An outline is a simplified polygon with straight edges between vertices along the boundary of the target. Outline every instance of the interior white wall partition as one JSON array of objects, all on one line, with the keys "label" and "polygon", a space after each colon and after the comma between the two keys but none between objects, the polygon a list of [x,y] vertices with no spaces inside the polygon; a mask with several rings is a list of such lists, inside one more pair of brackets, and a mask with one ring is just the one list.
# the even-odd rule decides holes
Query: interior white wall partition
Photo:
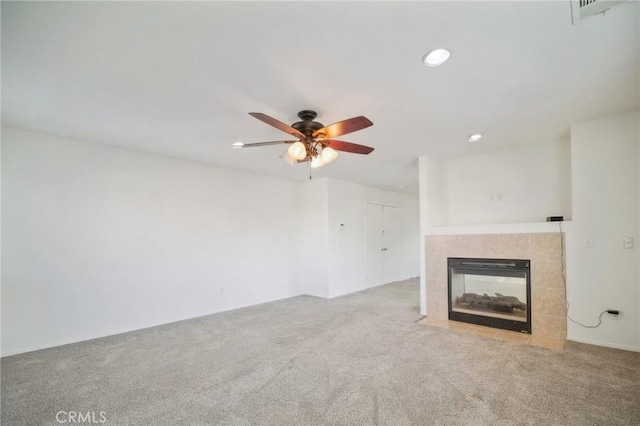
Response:
[{"label": "interior white wall partition", "polygon": [[571,199],[571,160],[569,140],[555,140],[523,145],[510,148],[440,161],[430,165],[428,178],[429,194],[429,226],[452,226],[486,224],[525,223],[544,221],[547,216],[564,216],[565,220],[570,220],[572,216]]},{"label": "interior white wall partition", "polygon": [[444,220],[440,212],[444,210],[443,203],[440,195],[444,193],[438,186],[438,164],[436,160],[426,156],[422,156],[418,158],[419,170],[419,193],[420,253],[420,311],[421,315],[427,315],[427,289],[426,276],[427,272],[426,267],[426,237],[429,226],[434,222],[441,226]]},{"label": "interior white wall partition", "polygon": [[7,355],[146,327],[301,294],[290,270],[299,235],[290,225],[298,215],[296,182],[223,169],[201,164],[9,128],[2,128],[2,231],[2,354]]},{"label": "interior white wall partition", "polygon": [[[573,216],[572,230],[567,239],[567,282],[568,296],[571,306],[569,316],[586,325],[596,325],[601,312],[607,309],[618,309],[621,313],[617,318],[604,313],[602,324],[596,328],[586,328],[569,321],[568,326],[568,339],[640,351],[640,248],[639,244],[640,140],[638,110],[627,113],[575,124],[571,128],[573,198]],[[634,247],[630,249],[623,249],[623,237],[633,237]]]},{"label": "interior white wall partition", "polygon": [[[2,225],[3,222],[2,217],[2,202],[1,204],[2,196],[2,136],[0,132],[0,334],[2,330],[2,275],[2,255],[3,248],[2,240],[3,242]],[[1,336],[0,337],[0,356],[2,355],[2,351]]]},{"label": "interior white wall partition", "polygon": [[290,218],[291,225],[298,237],[296,241],[298,247],[295,251],[292,266],[295,281],[298,285],[299,291],[303,294],[321,297],[329,297],[329,250],[328,207],[328,179],[315,179],[313,180],[306,180],[297,184],[297,195],[296,199],[297,209],[296,215]]},{"label": "interior white wall partition", "polygon": [[418,196],[389,191],[334,179],[327,179],[328,183],[329,287],[329,296],[333,297],[365,289],[370,286],[367,282],[365,252],[365,210],[367,202],[399,207],[399,230],[397,250],[393,254],[393,261],[397,266],[397,274],[392,281],[419,276],[420,253],[419,226],[419,215]]}]

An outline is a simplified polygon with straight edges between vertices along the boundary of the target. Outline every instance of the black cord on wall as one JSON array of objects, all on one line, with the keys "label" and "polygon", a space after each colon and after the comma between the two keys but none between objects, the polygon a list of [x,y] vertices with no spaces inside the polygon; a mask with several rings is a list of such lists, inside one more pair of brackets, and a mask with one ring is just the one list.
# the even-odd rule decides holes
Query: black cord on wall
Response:
[{"label": "black cord on wall", "polygon": [[598,323],[595,325],[587,325],[583,324],[578,321],[574,320],[569,314],[570,305],[567,296],[567,290],[566,275],[564,258],[565,256],[565,247],[564,236],[562,228],[562,222],[558,221],[561,244],[561,260],[562,270],[561,270],[564,286],[564,295],[565,299],[566,307],[567,318],[574,323],[579,325],[585,328],[596,328],[600,326],[602,322],[602,315],[608,311],[606,310],[601,312],[598,318]]}]

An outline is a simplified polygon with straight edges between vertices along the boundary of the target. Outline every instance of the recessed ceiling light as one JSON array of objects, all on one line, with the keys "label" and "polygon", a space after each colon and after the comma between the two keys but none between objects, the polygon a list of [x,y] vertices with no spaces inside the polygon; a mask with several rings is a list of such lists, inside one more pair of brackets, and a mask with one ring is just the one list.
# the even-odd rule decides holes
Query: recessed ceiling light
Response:
[{"label": "recessed ceiling light", "polygon": [[449,50],[441,48],[428,52],[423,58],[423,61],[426,66],[431,67],[435,67],[441,65],[448,60],[451,54]]},{"label": "recessed ceiling light", "polygon": [[236,142],[232,144],[232,148],[237,149],[241,148],[245,145],[244,144],[243,142]]},{"label": "recessed ceiling light", "polygon": [[471,135],[470,134],[468,141],[471,142],[475,142],[479,141],[482,137],[482,134],[480,133],[475,133]]}]

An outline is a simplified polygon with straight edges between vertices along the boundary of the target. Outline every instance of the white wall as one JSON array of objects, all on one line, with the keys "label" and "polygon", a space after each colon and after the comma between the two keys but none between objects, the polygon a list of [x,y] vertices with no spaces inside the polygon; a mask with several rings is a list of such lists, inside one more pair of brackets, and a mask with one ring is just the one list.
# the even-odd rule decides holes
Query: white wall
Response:
[{"label": "white wall", "polygon": [[299,235],[289,225],[299,212],[296,199],[298,184],[287,180],[221,169],[206,165],[66,139],[10,128],[2,128],[2,143],[2,355],[10,354],[112,334],[297,295],[299,291],[290,266]]},{"label": "white wall", "polygon": [[295,280],[301,293],[321,297],[329,297],[329,266],[328,203],[328,184],[327,179],[316,179],[302,182],[298,184],[297,202],[297,214],[291,220],[298,238],[292,266],[295,271]]},{"label": "white wall", "polygon": [[[418,275],[418,216],[417,197],[330,179],[299,182],[219,168],[207,165],[11,128],[2,127],[2,345],[2,356],[148,327],[301,294],[330,297],[364,289],[364,202],[372,201],[401,207],[401,243],[398,259],[403,278]],[[347,224],[346,232],[336,236],[336,222]]]},{"label": "white wall", "polygon": [[424,162],[422,166],[426,171],[424,188],[427,199],[426,206],[427,221],[426,223],[427,227],[442,226],[449,224],[448,209],[447,179],[444,174],[446,164],[429,157],[422,157]]},{"label": "white wall", "polygon": [[[437,162],[429,157],[425,156],[421,156],[418,160],[419,166],[419,211],[420,233],[420,314],[427,315],[427,285],[426,276],[427,272],[426,263],[426,235],[431,215],[430,210],[432,202],[436,204],[437,198],[429,196],[432,188],[436,186],[437,180],[433,169],[437,167]],[[440,225],[442,221],[436,218],[436,222]]]},{"label": "white wall", "polygon": [[328,179],[329,289],[329,296],[333,297],[361,290],[367,288],[365,249],[365,206],[367,202],[399,207],[399,246],[392,261],[398,266],[398,274],[395,281],[419,276],[420,272],[420,231],[418,197],[333,179]]},{"label": "white wall", "polygon": [[[544,221],[547,216],[563,215],[567,221],[572,218],[571,199],[570,145],[568,140],[562,140],[523,145],[511,148],[442,161],[429,166],[429,198],[429,226],[446,226],[488,224],[521,223]],[[498,199],[500,193],[502,200]]]},{"label": "white wall", "polygon": [[[2,278],[3,274],[2,263],[2,253],[3,241],[2,224],[3,223],[2,216],[2,203],[0,202],[0,357],[2,354],[2,344],[1,340],[2,324]],[[2,140],[2,136],[0,131],[0,201],[2,200]]]},{"label": "white wall", "polygon": [[[640,350],[640,259],[639,252],[640,184],[639,180],[640,142],[638,111],[627,113],[576,124],[571,127],[573,198],[573,222],[567,238],[567,271],[568,297],[571,305],[570,314],[574,319],[588,325],[596,324],[600,313],[607,309],[618,309],[622,313],[617,320],[607,314],[603,315],[602,325],[597,328],[585,328],[568,321],[568,339],[635,350]],[[623,250],[623,239],[626,235],[634,238],[634,250]],[[587,240],[593,241],[593,248],[584,248]]]}]

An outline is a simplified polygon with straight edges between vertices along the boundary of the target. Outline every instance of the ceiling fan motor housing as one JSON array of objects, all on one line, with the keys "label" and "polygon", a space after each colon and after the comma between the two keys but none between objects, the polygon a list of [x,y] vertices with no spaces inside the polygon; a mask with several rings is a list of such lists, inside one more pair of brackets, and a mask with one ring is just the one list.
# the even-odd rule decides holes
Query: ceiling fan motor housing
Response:
[{"label": "ceiling fan motor housing", "polygon": [[325,127],[323,124],[315,121],[313,121],[317,116],[317,112],[310,110],[303,110],[298,113],[298,116],[302,121],[294,123],[290,126],[304,134],[309,138],[316,131]]}]

